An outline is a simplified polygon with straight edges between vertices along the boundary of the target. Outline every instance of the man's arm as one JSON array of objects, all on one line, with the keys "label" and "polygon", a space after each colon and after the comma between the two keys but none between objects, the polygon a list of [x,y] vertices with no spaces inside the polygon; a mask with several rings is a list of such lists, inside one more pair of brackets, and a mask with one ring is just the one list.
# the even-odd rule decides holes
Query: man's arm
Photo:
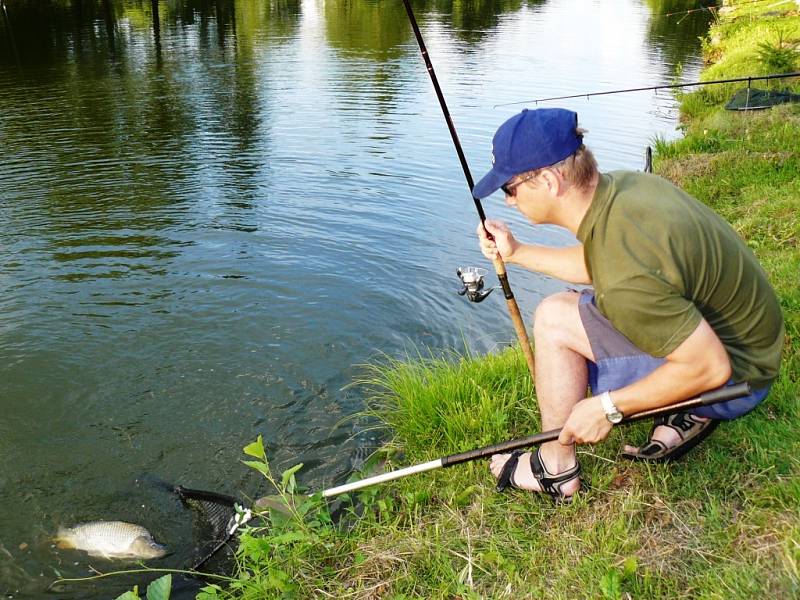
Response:
[{"label": "man's arm", "polygon": [[671,353],[666,358],[667,362],[644,378],[628,386],[612,392],[612,397],[617,408],[625,414],[633,414],[647,409],[665,406],[696,396],[705,391],[724,385],[731,377],[731,367],[729,358],[725,349],[718,337],[704,318],[692,334]]},{"label": "man's arm", "polygon": [[532,245],[520,244],[508,262],[516,264],[525,268],[557,278],[567,282],[587,285],[592,283],[584,261],[583,244],[560,248]]},{"label": "man's arm", "polygon": [[[703,319],[691,335],[666,357],[666,362],[644,378],[620,389],[611,391],[612,401],[624,415],[630,415],[649,409],[667,406],[696,396],[703,392],[724,385],[731,376],[730,360],[721,342],[709,324]],[[559,440],[562,444],[581,443],[595,443],[605,438],[612,427],[606,418],[598,397],[590,397],[576,404],[562,430]]]},{"label": "man's arm", "polygon": [[523,244],[515,239],[506,225],[499,221],[485,220],[486,229],[493,235],[494,240],[489,239],[483,227],[479,223],[477,231],[482,251],[488,259],[493,260],[499,255],[505,262],[510,263],[569,282],[577,284],[592,284],[591,279],[585,264],[583,248],[582,244],[560,248]]}]

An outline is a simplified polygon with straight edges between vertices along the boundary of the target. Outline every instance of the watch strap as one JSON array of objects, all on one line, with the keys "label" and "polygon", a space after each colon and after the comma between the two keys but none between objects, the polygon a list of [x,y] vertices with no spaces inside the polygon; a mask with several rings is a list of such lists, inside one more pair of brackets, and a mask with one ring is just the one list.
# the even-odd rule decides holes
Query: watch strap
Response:
[{"label": "watch strap", "polygon": [[616,417],[617,415],[621,416],[622,414],[613,402],[609,391],[605,391],[599,396],[603,410],[610,421],[612,415]]}]

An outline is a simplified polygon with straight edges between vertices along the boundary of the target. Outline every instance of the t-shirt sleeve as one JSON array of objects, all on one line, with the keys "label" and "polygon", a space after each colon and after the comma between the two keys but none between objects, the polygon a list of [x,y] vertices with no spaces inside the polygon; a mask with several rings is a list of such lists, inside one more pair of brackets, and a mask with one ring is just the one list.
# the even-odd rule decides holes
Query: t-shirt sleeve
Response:
[{"label": "t-shirt sleeve", "polygon": [[692,334],[702,320],[702,315],[694,303],[686,298],[672,284],[657,276],[649,273],[633,277],[612,286],[600,294],[596,300],[599,310],[608,318],[612,325],[640,349],[656,357],[664,357],[672,352]]}]

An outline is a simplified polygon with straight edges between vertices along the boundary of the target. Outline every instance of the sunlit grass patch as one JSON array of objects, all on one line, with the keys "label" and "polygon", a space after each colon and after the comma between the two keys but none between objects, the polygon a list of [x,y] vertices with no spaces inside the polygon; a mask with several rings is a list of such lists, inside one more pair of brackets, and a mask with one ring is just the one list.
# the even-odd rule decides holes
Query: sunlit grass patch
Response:
[{"label": "sunlit grass patch", "polygon": [[372,410],[401,442],[409,458],[422,459],[458,452],[500,441],[509,430],[515,430],[523,421],[529,428],[536,418],[535,403],[531,381],[526,366],[519,361],[520,350],[509,349],[502,353],[479,357],[462,356],[434,357],[420,354],[406,361],[387,359],[385,363],[368,366],[364,375],[357,383],[366,387],[373,398],[371,404]]},{"label": "sunlit grass patch", "polygon": [[[740,3],[733,2],[733,11],[728,13],[728,17],[717,22],[703,42],[703,50],[707,64],[700,78],[705,81],[793,72],[800,70],[800,15],[792,3],[778,4],[771,10],[767,4]],[[746,82],[710,85],[692,92],[679,95],[684,121],[697,126],[697,119],[717,110],[732,97],[736,91],[747,86]],[[753,80],[752,87],[771,90],[788,89],[797,92],[800,87],[796,79],[777,79],[773,80]]]}]

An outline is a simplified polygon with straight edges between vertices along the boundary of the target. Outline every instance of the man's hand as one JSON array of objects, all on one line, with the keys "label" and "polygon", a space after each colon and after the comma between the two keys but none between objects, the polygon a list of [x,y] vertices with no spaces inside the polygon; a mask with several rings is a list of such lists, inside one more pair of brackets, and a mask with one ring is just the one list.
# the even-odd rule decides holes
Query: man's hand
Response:
[{"label": "man's hand", "polygon": [[599,397],[591,397],[578,402],[573,408],[563,428],[558,440],[563,445],[570,445],[576,443],[584,443],[593,444],[601,441],[606,438],[613,426],[607,419]]},{"label": "man's hand", "polygon": [[[499,256],[505,261],[509,261],[519,245],[513,236],[506,224],[500,221],[486,219],[485,223],[485,230],[483,225],[479,224],[477,229],[481,250],[485,257],[493,261]],[[494,238],[494,240],[490,240],[486,233],[487,230]]]}]

